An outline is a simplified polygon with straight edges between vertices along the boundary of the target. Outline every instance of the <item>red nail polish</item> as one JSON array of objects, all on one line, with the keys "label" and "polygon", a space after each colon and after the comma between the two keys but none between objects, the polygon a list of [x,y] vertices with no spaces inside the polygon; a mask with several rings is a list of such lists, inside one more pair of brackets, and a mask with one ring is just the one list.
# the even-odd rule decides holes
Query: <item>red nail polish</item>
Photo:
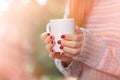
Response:
[{"label": "red nail polish", "polygon": [[60,46],[60,49],[63,49],[63,46]]},{"label": "red nail polish", "polygon": [[54,37],[50,36],[51,39]]},{"label": "red nail polish", "polygon": [[53,52],[53,50],[50,51]]},{"label": "red nail polish", "polygon": [[51,35],[49,34],[51,33],[47,33],[47,36]]},{"label": "red nail polish", "polygon": [[61,38],[65,38],[65,35],[62,35]]},{"label": "red nail polish", "polygon": [[57,43],[60,44],[61,44],[61,40],[58,40]]},{"label": "red nail polish", "polygon": [[53,42],[50,43],[53,44]]}]

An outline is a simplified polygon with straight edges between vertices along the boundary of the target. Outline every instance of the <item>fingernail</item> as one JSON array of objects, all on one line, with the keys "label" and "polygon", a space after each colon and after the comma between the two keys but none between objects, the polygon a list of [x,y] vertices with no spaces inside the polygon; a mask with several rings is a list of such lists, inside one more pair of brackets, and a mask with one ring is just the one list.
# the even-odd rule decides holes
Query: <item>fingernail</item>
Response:
[{"label": "fingernail", "polygon": [[61,44],[61,40],[58,40],[57,43],[60,44]]},{"label": "fingernail", "polygon": [[52,49],[51,52],[54,52]]},{"label": "fingernail", "polygon": [[51,42],[52,45],[54,42]]},{"label": "fingernail", "polygon": [[47,33],[47,36],[51,35],[49,34],[51,33]]},{"label": "fingernail", "polygon": [[63,46],[60,46],[60,49],[63,49]]},{"label": "fingernail", "polygon": [[54,37],[50,36],[51,39]]},{"label": "fingernail", "polygon": [[65,38],[65,35],[62,35],[61,38]]}]

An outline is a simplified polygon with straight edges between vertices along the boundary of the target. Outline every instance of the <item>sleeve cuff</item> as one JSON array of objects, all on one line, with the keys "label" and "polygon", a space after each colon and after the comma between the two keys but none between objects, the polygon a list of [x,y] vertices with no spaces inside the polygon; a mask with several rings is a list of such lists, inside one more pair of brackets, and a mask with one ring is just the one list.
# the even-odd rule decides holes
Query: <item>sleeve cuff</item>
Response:
[{"label": "sleeve cuff", "polygon": [[102,55],[105,48],[104,40],[103,42],[100,38],[95,36],[95,34],[82,28],[81,30],[83,31],[84,38],[83,45],[81,49],[81,53],[77,56],[73,58],[73,60],[78,61],[79,61],[88,65],[88,66],[92,66],[95,67],[97,65],[101,58],[100,58]]},{"label": "sleeve cuff", "polygon": [[61,61],[57,59],[55,61],[56,66],[63,75],[67,77],[76,77],[80,74],[82,66],[82,64],[80,62],[72,61],[71,64],[68,65],[68,67],[64,67],[62,64],[62,61]]}]

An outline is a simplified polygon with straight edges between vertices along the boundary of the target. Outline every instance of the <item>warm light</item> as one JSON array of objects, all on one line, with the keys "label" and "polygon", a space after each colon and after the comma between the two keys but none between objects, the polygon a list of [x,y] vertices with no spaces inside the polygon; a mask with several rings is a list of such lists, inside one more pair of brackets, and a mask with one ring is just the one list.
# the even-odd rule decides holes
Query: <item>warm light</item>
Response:
[{"label": "warm light", "polygon": [[31,0],[21,0],[21,3],[26,5],[27,4],[31,2]]},{"label": "warm light", "polygon": [[0,12],[3,11],[5,11],[9,9],[10,5],[10,3],[6,1],[2,0],[3,1],[0,0]]},{"label": "warm light", "polygon": [[48,0],[37,0],[40,5],[46,5],[47,1]]}]

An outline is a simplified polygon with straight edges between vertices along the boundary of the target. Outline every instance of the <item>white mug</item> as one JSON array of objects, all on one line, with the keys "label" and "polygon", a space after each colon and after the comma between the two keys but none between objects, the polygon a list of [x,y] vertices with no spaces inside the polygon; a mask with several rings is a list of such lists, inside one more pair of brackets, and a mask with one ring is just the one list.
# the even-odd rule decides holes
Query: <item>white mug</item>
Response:
[{"label": "white mug", "polygon": [[74,34],[75,32],[75,22],[74,18],[68,18],[64,19],[55,19],[49,20],[51,21],[47,24],[46,28],[47,32],[49,32],[53,35],[55,36],[55,40],[56,44],[53,49],[56,51],[54,52],[62,52],[61,48],[60,50],[60,45],[56,42],[59,40],[61,40],[61,35],[66,34]]}]

